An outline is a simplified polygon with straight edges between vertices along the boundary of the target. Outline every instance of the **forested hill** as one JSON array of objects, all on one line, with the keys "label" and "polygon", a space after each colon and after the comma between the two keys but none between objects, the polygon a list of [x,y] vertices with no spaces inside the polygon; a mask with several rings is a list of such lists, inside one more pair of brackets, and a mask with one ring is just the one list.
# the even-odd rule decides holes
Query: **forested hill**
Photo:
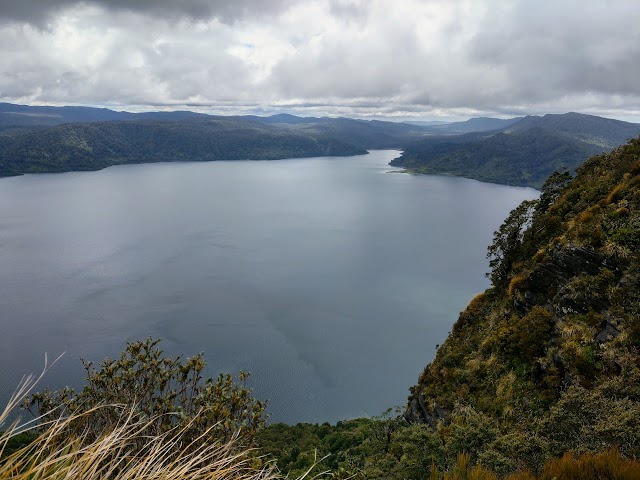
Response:
[{"label": "forested hill", "polygon": [[455,136],[433,136],[424,138],[406,147],[402,156],[392,161],[392,165],[403,167],[414,173],[446,174],[467,177],[484,181],[539,188],[551,173],[563,167],[572,172],[586,158],[609,150],[640,134],[640,124],[636,124],[594,116],[574,113],[560,115],[528,116],[499,130]]},{"label": "forested hill", "polygon": [[130,113],[90,107],[40,107],[0,103],[0,176],[26,173],[100,169],[117,164],[165,161],[206,161],[224,159],[274,159],[300,157],[364,154],[367,149],[396,148],[404,150],[403,155],[390,163],[416,173],[456,175],[491,182],[539,188],[553,171],[564,169],[573,172],[585,158],[608,150],[640,134],[640,125],[588,115],[573,113],[506,119],[478,118],[441,125],[429,125],[343,118],[300,117],[284,114],[269,116],[215,116],[186,111]]},{"label": "forested hill", "polygon": [[372,148],[399,148],[425,135],[426,127],[392,122],[368,121],[340,118],[303,118],[290,115],[224,117],[185,112],[154,112],[137,114],[85,107],[34,107],[6,104],[0,104],[0,176],[42,172],[59,172],[77,170],[94,170],[117,164],[168,161],[199,161],[249,159],[273,159],[320,156],[339,156],[361,154]]},{"label": "forested hill", "polygon": [[79,123],[113,121],[152,120],[161,120],[174,121],[191,118],[204,118],[208,115],[187,111],[157,112],[150,112],[136,113],[110,110],[106,108],[101,108],[78,106],[64,106],[60,107],[48,106],[33,106],[5,103],[0,102],[0,128],[15,127],[40,127],[53,126],[65,123]]},{"label": "forested hill", "polygon": [[625,455],[640,457],[640,225],[640,137],[610,153],[594,157],[582,165],[572,181],[567,173],[550,176],[538,201],[525,202],[513,210],[495,235],[490,250],[492,288],[474,298],[456,322],[448,339],[438,350],[435,360],[426,367],[412,393],[406,415],[410,421],[435,426],[444,425],[484,424],[486,438],[468,451],[487,463],[502,462],[512,467],[536,467],[541,458],[571,450],[596,451],[618,445]]},{"label": "forested hill", "polygon": [[169,161],[200,161],[246,159],[274,159],[334,155],[350,155],[366,153],[364,148],[334,138],[321,131],[315,132],[292,130],[255,122],[226,119],[196,119],[177,122],[155,121],[125,121],[65,124],[41,130],[22,132],[12,135],[0,136],[0,176],[42,172],[59,172],[79,170],[95,170],[118,164]]}]

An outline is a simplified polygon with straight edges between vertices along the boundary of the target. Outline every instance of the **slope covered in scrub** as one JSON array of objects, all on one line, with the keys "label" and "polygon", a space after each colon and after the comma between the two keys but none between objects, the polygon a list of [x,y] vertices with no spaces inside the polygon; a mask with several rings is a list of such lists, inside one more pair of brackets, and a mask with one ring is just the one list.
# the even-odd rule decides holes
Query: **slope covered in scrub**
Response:
[{"label": "slope covered in scrub", "polygon": [[[597,451],[617,444],[625,454],[636,458],[640,453],[640,255],[640,139],[636,139],[610,153],[591,158],[579,168],[574,180],[567,174],[555,174],[546,181],[540,200],[525,202],[513,211],[495,235],[490,250],[492,288],[474,298],[455,324],[451,334],[412,390],[406,416],[409,421],[447,429],[465,421],[462,412],[471,410],[491,421],[497,430],[494,441],[505,441],[501,435],[521,435],[544,456],[561,454],[569,450]],[[505,451],[496,444],[494,451]],[[491,449],[489,444],[479,450]]]}]

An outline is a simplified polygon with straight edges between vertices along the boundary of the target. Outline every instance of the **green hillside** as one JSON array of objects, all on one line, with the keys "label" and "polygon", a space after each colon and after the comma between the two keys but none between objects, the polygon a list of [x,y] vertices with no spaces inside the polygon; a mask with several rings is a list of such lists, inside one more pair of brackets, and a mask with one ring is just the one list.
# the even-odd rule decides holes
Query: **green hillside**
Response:
[{"label": "green hillside", "polygon": [[344,142],[321,132],[313,132],[285,129],[276,126],[244,120],[213,118],[204,120],[185,120],[177,122],[155,121],[124,121],[66,124],[56,126],[42,130],[19,130],[16,134],[0,136],[0,176],[28,173],[73,171],[78,170],[95,170],[118,164],[170,161],[200,161],[248,159],[275,159],[335,155],[352,155],[366,153],[365,149]]},{"label": "green hillside", "polygon": [[400,157],[392,161],[392,165],[402,167],[413,173],[440,174],[462,176],[483,181],[540,188],[551,173],[563,167],[572,172],[588,157],[607,151],[640,134],[640,125],[594,116],[575,113],[560,115],[546,115],[542,117],[526,117],[498,131],[468,134],[459,136],[428,137],[408,145]]},{"label": "green hillside", "polygon": [[540,439],[540,447],[555,455],[570,449],[594,450],[617,444],[629,455],[638,455],[640,399],[640,318],[640,258],[637,253],[640,242],[640,138],[608,154],[591,158],[578,171],[575,179],[566,183],[568,175],[554,175],[546,183],[539,201],[525,203],[514,210],[497,233],[489,252],[494,287],[474,299],[456,322],[451,335],[413,389],[406,417],[413,422],[436,424],[441,420],[453,419],[465,407],[496,421],[502,429]]},{"label": "green hillside", "polygon": [[170,161],[200,161],[254,159],[274,159],[322,156],[339,156],[363,154],[370,148],[400,148],[425,136],[429,130],[425,127],[393,122],[356,120],[347,118],[331,118],[299,117],[283,114],[268,117],[250,116],[214,116],[185,111],[132,113],[87,107],[38,107],[0,103],[0,177],[27,173],[95,170],[118,164]]}]

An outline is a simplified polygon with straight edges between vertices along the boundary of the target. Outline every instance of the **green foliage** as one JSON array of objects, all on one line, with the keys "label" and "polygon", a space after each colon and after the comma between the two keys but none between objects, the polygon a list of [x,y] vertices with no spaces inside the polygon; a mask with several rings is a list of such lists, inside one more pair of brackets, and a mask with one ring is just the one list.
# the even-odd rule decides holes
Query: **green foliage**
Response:
[{"label": "green foliage", "polygon": [[587,158],[619,145],[640,133],[640,127],[636,124],[614,121],[592,116],[570,113],[562,115],[549,115],[542,117],[527,117],[501,131],[469,134],[457,136],[430,136],[406,146],[401,157],[393,161],[392,165],[401,166],[416,173],[455,175],[490,182],[541,188],[548,177],[555,171],[566,169],[573,171]]},{"label": "green foliage", "polygon": [[402,418],[390,410],[382,416],[371,419],[358,419],[340,422],[333,426],[326,423],[321,425],[301,423],[293,426],[282,424],[270,425],[256,434],[256,442],[261,452],[275,459],[280,470],[291,477],[301,476],[319,460],[314,471],[322,471],[327,470],[347,477],[354,474],[361,474],[372,457],[384,457],[388,455],[391,448],[395,448],[396,433],[403,431],[407,424]]},{"label": "green foliage", "polygon": [[577,386],[569,388],[543,421],[543,427],[541,431],[549,440],[552,453],[558,456],[568,451],[589,452],[597,452],[616,445],[622,453],[633,458],[640,458],[640,402],[620,396],[621,392],[612,384],[605,385],[592,390]]},{"label": "green foliage", "polygon": [[525,236],[526,229],[530,226],[535,208],[537,204],[536,200],[522,202],[519,206],[512,210],[507,218],[496,232],[494,232],[493,242],[488,248],[487,258],[492,271],[487,275],[495,286],[504,284],[514,264],[522,255],[521,249]]},{"label": "green foliage", "polygon": [[217,379],[204,379],[202,373],[206,365],[202,354],[183,360],[179,357],[166,357],[158,346],[159,340],[129,342],[117,360],[105,359],[99,367],[95,369],[90,362],[83,362],[87,374],[86,385],[78,394],[69,388],[54,392],[47,390],[32,395],[24,406],[45,420],[61,416],[75,416],[79,420],[68,423],[69,435],[84,432],[86,439],[91,440],[120,421],[124,412],[136,418],[151,419],[146,426],[147,435],[160,435],[176,429],[183,429],[182,440],[189,442],[195,440],[205,433],[210,440],[227,442],[239,435],[238,445],[243,447],[251,442],[256,431],[264,425],[264,404],[251,396],[251,392],[245,385],[248,374],[240,372],[237,382],[230,374],[220,374]]},{"label": "green foliage", "polygon": [[366,479],[510,478],[523,480],[577,478],[637,478],[640,455],[640,256],[633,246],[640,221],[640,138],[610,154],[588,159],[573,180],[567,172],[556,173],[545,183],[539,201],[527,202],[515,209],[496,233],[488,254],[492,262],[492,288],[477,296],[461,314],[450,335],[411,391],[411,399],[435,418],[435,407],[446,413],[437,416],[435,429],[425,424],[408,424],[397,418],[360,419],[333,425],[270,426],[262,433],[260,445],[277,458],[284,472],[300,472],[309,465],[316,449],[319,456],[329,455],[322,465],[334,472]]},{"label": "green foliage", "polygon": [[618,445],[625,458],[640,459],[640,372],[640,256],[634,242],[640,227],[640,138],[610,153],[588,159],[572,179],[567,172],[554,174],[544,185],[540,200],[523,204],[513,211],[495,234],[490,250],[492,288],[474,300],[460,316],[434,361],[426,367],[411,395],[427,406],[436,405],[447,414],[438,430],[447,453],[440,470],[451,468],[453,455],[468,452],[471,464],[479,463],[502,475],[524,469],[539,473],[546,458],[568,452],[599,452]]},{"label": "green foliage", "polygon": [[538,213],[546,213],[549,209],[559,198],[566,190],[572,179],[570,172],[566,170],[556,171],[551,174],[544,183],[541,190],[542,191],[536,211]]},{"label": "green foliage", "polygon": [[[37,437],[36,433],[30,432],[25,432],[13,435],[7,439],[6,443],[0,453],[0,458],[6,457],[27,446],[34,441]],[[4,437],[5,432],[0,432],[0,438]],[[0,446],[1,448],[1,441]]]},{"label": "green foliage", "polygon": [[299,157],[364,154],[367,150],[357,145],[341,140],[324,129],[316,130],[306,130],[266,124],[239,118],[212,117],[205,119],[186,119],[180,122],[168,121],[124,121],[66,124],[40,130],[27,131],[19,135],[0,138],[0,176],[28,173],[98,170],[113,165],[134,163],[262,159],[266,160]]},{"label": "green foliage", "polygon": [[395,434],[387,455],[378,455],[375,460],[367,463],[368,467],[364,472],[366,478],[402,478],[425,479],[429,478],[432,464],[441,465],[446,462],[446,452],[442,440],[438,434],[425,425],[412,425],[401,429]]},{"label": "green foliage", "polygon": [[468,406],[457,409],[459,410],[451,423],[447,428],[446,437],[447,439],[446,446],[451,457],[455,458],[458,454],[463,453],[472,454],[475,458],[479,452],[483,451],[486,447],[498,437],[499,431],[493,419]]}]

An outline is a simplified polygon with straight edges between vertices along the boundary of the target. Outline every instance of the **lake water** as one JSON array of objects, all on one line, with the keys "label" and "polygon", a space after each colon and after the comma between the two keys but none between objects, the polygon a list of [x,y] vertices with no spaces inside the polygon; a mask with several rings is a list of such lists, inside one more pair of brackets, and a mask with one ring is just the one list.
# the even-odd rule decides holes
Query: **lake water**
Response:
[{"label": "lake water", "polygon": [[0,178],[0,398],[4,403],[23,374],[41,370],[45,351],[52,355],[67,352],[48,374],[42,386],[80,386],[83,373],[79,357],[95,361],[120,353],[126,341],[151,337],[161,338],[166,353],[190,355],[204,351],[211,374],[249,370],[256,397],[270,400],[271,421],[322,422],[378,414],[405,401],[409,390],[471,297],[488,286],[485,253],[493,232],[514,206],[537,195],[536,190],[495,185],[460,178],[390,174],[387,163],[400,152],[386,150],[355,157],[299,159],[276,161],[148,164],[112,167],[101,171]]}]

